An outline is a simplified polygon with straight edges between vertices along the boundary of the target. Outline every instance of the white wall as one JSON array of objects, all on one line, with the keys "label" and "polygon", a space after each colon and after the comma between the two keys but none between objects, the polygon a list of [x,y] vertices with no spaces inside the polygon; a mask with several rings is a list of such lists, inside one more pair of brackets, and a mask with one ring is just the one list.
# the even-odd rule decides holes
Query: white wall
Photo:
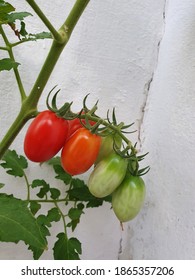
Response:
[{"label": "white wall", "polygon": [[[195,78],[195,61],[194,57],[195,43],[195,2],[190,0],[182,1],[151,0],[143,1],[123,0],[97,1],[91,0],[84,14],[80,20],[48,84],[40,102],[39,109],[45,109],[45,94],[57,83],[62,90],[62,100],[73,101],[75,110],[80,109],[80,103],[84,96],[90,92],[89,104],[93,104],[96,100],[100,100],[99,114],[105,116],[108,108],[116,107],[119,120],[123,120],[128,123],[134,121],[138,132],[132,136],[133,141],[138,141],[140,149],[144,152],[150,151],[145,162],[151,166],[151,172],[144,177],[147,185],[147,194],[144,208],[138,217],[131,222],[126,224],[122,233],[118,222],[108,205],[98,209],[91,209],[86,212],[75,234],[83,243],[83,259],[193,259],[195,255],[195,216],[194,209],[195,188],[194,169],[195,155],[194,140],[195,136],[194,113],[195,101],[194,94]],[[49,41],[41,41],[36,43],[31,43],[18,47],[15,51],[16,58],[21,64],[20,69],[26,91],[30,90],[49,47]],[[18,111],[19,105],[18,91],[12,74],[8,72],[1,72],[0,77],[0,91],[3,96],[0,100],[1,136],[3,136]],[[58,28],[62,23],[63,14],[67,14],[74,1],[66,1],[63,8],[60,0],[55,1],[55,7],[47,1],[40,0],[41,7]],[[12,259],[31,258],[31,254],[22,243],[17,245],[0,243],[0,258]],[[0,168],[1,181],[7,184],[7,191],[14,191],[20,197],[22,188],[20,180],[8,177]],[[50,175],[50,171],[44,168],[40,169],[36,164],[31,164],[29,174],[31,178],[46,178]],[[35,17],[28,19],[30,32],[36,32],[44,30],[43,24]],[[16,148],[19,153],[23,153],[22,143],[27,125],[10,148]],[[26,5],[26,1],[9,1],[19,9]],[[42,256],[43,260],[52,258],[52,251],[50,250]],[[59,232],[60,228],[54,228],[54,236]],[[30,7],[24,10],[31,11]],[[4,54],[0,51],[0,57]]]}]

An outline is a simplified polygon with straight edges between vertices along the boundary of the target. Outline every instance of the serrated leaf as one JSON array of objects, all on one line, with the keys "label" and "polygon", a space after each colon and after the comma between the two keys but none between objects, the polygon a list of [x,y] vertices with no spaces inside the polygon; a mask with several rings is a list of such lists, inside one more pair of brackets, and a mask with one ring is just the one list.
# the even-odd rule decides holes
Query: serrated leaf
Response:
[{"label": "serrated leaf", "polygon": [[61,218],[61,216],[59,212],[58,208],[55,207],[51,209],[48,211],[47,217],[50,222],[55,222],[53,221],[58,222]]},{"label": "serrated leaf", "polygon": [[71,185],[72,183],[72,188],[67,191],[67,192],[69,195],[69,199],[72,200],[87,202],[86,206],[87,208],[92,207],[98,207],[102,205],[104,201],[108,202],[112,201],[108,197],[102,198],[97,198],[95,197],[90,193],[88,188],[86,184],[81,180],[77,178],[76,179],[72,179]]},{"label": "serrated leaf", "polygon": [[33,246],[30,246],[27,248],[33,252],[33,256],[34,260],[38,260],[43,253],[45,251],[42,249],[40,249]]},{"label": "serrated leaf", "polygon": [[47,216],[46,216],[42,214],[37,217],[37,222],[40,227],[41,231],[41,233],[45,236],[50,236],[50,233],[48,227],[51,227],[51,224]]},{"label": "serrated leaf", "polygon": [[54,259],[57,260],[79,260],[79,253],[80,255],[82,251],[81,248],[81,244],[79,240],[75,238],[72,238],[68,239],[66,234],[64,233],[60,233],[57,235],[58,239],[55,244],[53,249],[54,255]]},{"label": "serrated leaf", "polygon": [[1,59],[0,62],[0,72],[3,71],[10,71],[11,69],[15,69],[21,64],[17,62],[16,62],[13,60],[9,58],[3,58],[5,59]]},{"label": "serrated leaf", "polygon": [[57,156],[55,157],[54,157],[48,161],[46,163],[53,166],[57,165],[61,166],[61,158]]},{"label": "serrated leaf", "polygon": [[50,188],[51,198],[55,200],[55,199],[59,198],[60,194],[61,194],[59,190],[55,188]]},{"label": "serrated leaf", "polygon": [[15,10],[15,8],[9,3],[2,0],[0,0],[0,24],[2,24],[6,22],[7,17],[8,13],[9,13]]},{"label": "serrated leaf", "polygon": [[33,188],[40,187],[41,187],[39,193],[36,195],[40,198],[43,198],[47,193],[50,189],[49,184],[44,180],[37,179],[33,180],[31,187]]},{"label": "serrated leaf", "polygon": [[8,169],[7,170],[6,172],[9,174],[17,177],[17,176],[21,177],[24,176],[24,171],[22,171],[28,167],[28,165],[27,161],[25,157],[21,156],[18,155],[15,150],[7,150],[3,157],[2,161],[4,161],[4,162],[0,164],[4,169]]},{"label": "serrated leaf", "polygon": [[41,206],[41,204],[35,201],[31,201],[30,204],[30,209],[33,215],[34,215],[40,210]]},{"label": "serrated leaf", "polygon": [[29,34],[29,40],[33,40],[32,41],[34,40],[47,39],[52,39],[51,33],[49,32],[40,32],[42,33],[33,34]]},{"label": "serrated leaf", "polygon": [[28,207],[28,202],[18,199],[12,196],[13,195],[0,194],[0,241],[10,242],[14,242],[16,243],[21,240],[33,247],[38,248],[42,250],[46,250],[47,244],[45,237],[41,232],[40,228],[36,220],[30,211]]},{"label": "serrated leaf", "polygon": [[24,20],[25,17],[32,16],[32,14],[28,12],[15,12],[11,13],[7,15],[7,19],[9,23],[13,23],[17,20],[21,20],[20,21]]},{"label": "serrated leaf", "polygon": [[75,208],[71,208],[68,213],[68,215],[71,220],[71,222],[67,224],[67,226],[72,228],[72,231],[74,231],[77,225],[80,221],[80,215],[81,217],[82,213],[84,213],[81,209]]},{"label": "serrated leaf", "polygon": [[0,14],[5,13],[9,13],[15,10],[15,8],[9,3],[2,0],[0,0]]},{"label": "serrated leaf", "polygon": [[26,30],[26,26],[24,22],[21,22],[21,27],[19,33],[21,36],[25,37],[28,33]]},{"label": "serrated leaf", "polygon": [[77,208],[71,208],[68,213],[68,215],[71,220],[75,220],[80,219],[80,217],[83,212],[83,211]]},{"label": "serrated leaf", "polygon": [[0,189],[4,187],[5,185],[6,184],[0,183]]},{"label": "serrated leaf", "polygon": [[67,185],[69,185],[72,179],[71,175],[70,175],[64,171],[64,169],[59,165],[55,165],[53,166],[55,173],[58,175],[54,177],[64,182]]}]

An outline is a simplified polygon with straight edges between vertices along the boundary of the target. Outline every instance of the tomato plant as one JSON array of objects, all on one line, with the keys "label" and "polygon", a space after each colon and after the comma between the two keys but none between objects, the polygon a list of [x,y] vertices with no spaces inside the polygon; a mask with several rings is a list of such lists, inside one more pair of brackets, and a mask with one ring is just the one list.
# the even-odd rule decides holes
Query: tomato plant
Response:
[{"label": "tomato plant", "polygon": [[123,181],[114,192],[112,195],[112,207],[118,219],[122,222],[126,222],[135,218],[140,211],[142,207],[144,201],[145,195],[145,184],[142,178],[137,176],[132,176],[128,171]]},{"label": "tomato plant", "polygon": [[48,110],[42,112],[33,120],[28,129],[24,141],[24,151],[28,159],[35,162],[42,162],[46,161],[50,159],[58,153],[65,143],[68,135],[69,125],[67,121],[63,119],[56,116],[56,114]]},{"label": "tomato plant", "polygon": [[109,195],[119,186],[123,179],[126,173],[127,165],[127,160],[123,158],[115,153],[113,153],[99,162],[91,174],[89,178],[88,184],[89,190],[95,197],[100,197],[98,198],[104,197]]},{"label": "tomato plant", "polygon": [[[22,178],[26,195],[25,199],[15,198],[14,194],[0,193],[0,242],[17,242],[22,241],[29,245],[28,249],[33,251],[33,259],[39,259],[43,252],[48,249],[47,241],[53,222],[62,221],[64,231],[57,234],[57,241],[54,237],[53,253],[54,259],[79,259],[79,255],[82,253],[80,241],[74,237],[69,237],[69,233],[74,231],[83,213],[85,208],[101,206],[103,202],[111,202],[111,193],[114,212],[121,221],[126,221],[134,217],[140,210],[144,195],[143,181],[136,175],[142,175],[149,171],[148,167],[140,169],[139,163],[145,155],[137,156],[136,146],[125,136],[126,130],[132,125],[126,125],[122,122],[117,124],[114,108],[111,121],[108,110],[106,118],[96,115],[98,101],[90,110],[86,105],[86,96],[79,114],[73,113],[71,109],[71,103],[66,103],[59,109],[56,102],[59,89],[54,95],[50,107],[49,102],[51,90],[46,100],[47,110],[38,114],[38,103],[53,70],[61,54],[69,40],[76,24],[90,0],[76,0],[70,12],[58,30],[53,25],[44,12],[34,0],[27,0],[26,2],[45,25],[47,31],[36,33],[27,32],[25,18],[33,15],[27,11],[18,12],[8,1],[0,0],[0,51],[6,55],[0,61],[0,72],[13,70],[20,97],[21,105],[18,114],[0,143],[0,165],[9,175]],[[51,46],[44,62],[29,92],[26,91],[20,73],[20,64],[14,56],[19,53],[14,51],[16,47],[27,42],[35,42],[41,39],[51,39]],[[35,162],[45,162],[52,166],[55,173],[55,179],[60,180],[64,187],[61,193],[61,188],[50,186],[49,182],[42,179],[35,179],[31,181],[28,175],[33,169],[26,171],[28,167],[28,160],[22,155],[18,155],[15,150],[9,150],[10,146],[23,127],[31,118],[35,118],[28,128],[24,141],[24,151],[28,159]],[[87,171],[94,164],[95,168],[90,175],[88,185],[78,178],[71,177]],[[41,207],[46,203],[51,206],[47,213]],[[137,177],[125,177],[127,169]],[[54,157],[62,148],[61,157]],[[4,183],[0,183],[0,189],[4,188]],[[59,15],[59,19],[63,19],[63,15]],[[26,69],[32,71],[30,66]]]},{"label": "tomato plant", "polygon": [[97,135],[93,134],[88,130],[84,128],[80,128],[71,136],[65,144],[62,150],[61,157],[62,166],[66,172],[72,175],[76,175],[81,174],[87,171],[94,163],[98,155],[101,143],[101,137]]}]

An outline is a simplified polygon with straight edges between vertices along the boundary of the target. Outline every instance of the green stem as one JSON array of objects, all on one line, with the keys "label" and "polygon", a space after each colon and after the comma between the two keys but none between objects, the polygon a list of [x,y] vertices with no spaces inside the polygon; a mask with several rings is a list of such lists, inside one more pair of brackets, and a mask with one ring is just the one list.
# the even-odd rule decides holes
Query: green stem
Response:
[{"label": "green stem", "polygon": [[33,202],[44,203],[53,203],[57,202],[55,203],[64,202],[71,201],[71,200],[64,198],[62,199],[54,199],[56,200],[50,199],[30,199],[29,202]]},{"label": "green stem", "polygon": [[111,129],[119,135],[126,143],[129,148],[135,153],[137,153],[136,148],[135,150],[134,146],[130,140],[121,132],[120,127],[121,129],[120,124],[117,126],[114,125],[105,120],[100,118],[101,117],[95,116],[91,116],[91,114],[90,113],[86,113],[86,115],[78,115],[79,119],[85,119],[87,115],[87,119],[95,122],[98,123],[98,122],[106,127]]},{"label": "green stem", "polygon": [[49,30],[51,33],[53,37],[56,41],[61,42],[63,43],[63,39],[61,35],[54,27],[42,11],[39,7],[34,0],[26,0],[28,3],[36,13],[46,26]]},{"label": "green stem", "polygon": [[[16,119],[13,123],[5,136],[0,144],[0,160],[6,150],[7,150],[26,122],[37,114],[37,105],[41,95],[48,80],[59,58],[61,53],[66,45],[75,26],[78,20],[82,14],[89,1],[90,0],[77,0],[70,13],[67,19],[60,29],[59,31],[63,39],[63,44],[58,42],[54,40],[48,55],[42,68],[32,89],[28,97],[25,98],[22,103],[21,109]],[[19,72],[16,76],[17,82],[19,78]],[[4,36],[4,40],[7,40],[6,36]],[[16,74],[18,71],[16,68]]]},{"label": "green stem", "polygon": [[30,201],[30,184],[27,177],[25,171],[24,174],[24,178],[26,183],[27,189],[27,201]]},{"label": "green stem", "polygon": [[0,46],[0,50],[8,51],[8,49],[9,48],[5,47]]},{"label": "green stem", "polygon": [[[11,44],[8,39],[1,25],[0,27],[0,32],[2,36],[6,46],[6,48],[10,57],[14,62],[15,60],[15,59],[12,49]],[[14,70],[15,77],[17,82],[21,97],[22,102],[26,97],[25,91],[23,86],[19,72],[17,68],[12,69]]]},{"label": "green stem", "polygon": [[58,202],[54,202],[55,206],[59,209],[58,210],[60,213],[63,223],[64,228],[64,232],[67,236],[67,231],[65,217],[63,213],[57,203]]}]

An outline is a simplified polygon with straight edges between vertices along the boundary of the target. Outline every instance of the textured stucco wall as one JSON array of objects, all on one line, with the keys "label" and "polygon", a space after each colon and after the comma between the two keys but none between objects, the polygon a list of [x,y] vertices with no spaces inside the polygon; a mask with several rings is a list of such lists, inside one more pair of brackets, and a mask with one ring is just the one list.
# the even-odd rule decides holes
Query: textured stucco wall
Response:
[{"label": "textured stucco wall", "polygon": [[[80,102],[87,93],[91,93],[89,100],[91,105],[99,98],[99,113],[105,115],[108,108],[116,107],[118,119],[129,123],[134,121],[138,132],[132,136],[133,141],[137,141],[142,152],[150,151],[145,162],[151,166],[151,172],[145,176],[147,187],[147,194],[144,208],[138,217],[133,221],[125,225],[123,233],[117,220],[108,205],[98,209],[88,209],[75,233],[82,242],[83,246],[83,259],[169,259],[195,258],[195,215],[194,211],[195,185],[194,172],[195,152],[194,147],[195,131],[194,116],[195,100],[194,96],[195,74],[194,66],[195,34],[195,5],[193,0],[177,1],[153,0],[141,1],[127,0],[119,1],[113,0],[99,1],[91,0],[84,14],[80,20],[46,88],[46,94],[57,83],[62,90],[62,99],[73,100],[75,110],[80,108]],[[32,44],[26,44],[17,48],[14,53],[21,64],[20,69],[26,91],[30,90],[50,45],[49,41],[42,41]],[[0,76],[0,90],[2,98],[0,100],[1,136],[3,136],[19,109],[18,91],[12,73],[2,72]],[[58,15],[66,15],[74,2],[69,0],[62,7],[61,0],[55,1],[55,7],[46,1],[40,0],[41,7],[54,22],[57,28],[64,22]],[[0,243],[0,258],[14,259],[31,258],[31,254],[22,243],[17,245]],[[7,191],[11,192],[14,188],[15,195],[21,196],[20,180],[9,177],[0,169],[1,181],[7,184]],[[39,168],[36,164],[30,164],[29,178],[48,178],[51,172],[43,167]],[[38,19],[28,17],[29,29],[32,33],[46,29]],[[27,125],[12,145],[18,152],[23,153],[22,143]],[[13,5],[24,10],[25,1],[19,1],[13,0]],[[40,110],[45,108],[45,95],[42,96],[39,106]],[[48,259],[52,258],[52,253],[49,249],[41,258]],[[54,231],[54,237],[59,231],[58,227]],[[0,50],[0,58],[4,54]],[[25,9],[31,11],[29,7]]]},{"label": "textured stucco wall", "polygon": [[145,112],[144,121],[142,128],[142,143],[145,149],[150,151],[149,160],[151,167],[151,171],[147,178],[148,191],[145,209],[142,213],[141,218],[130,224],[124,245],[124,250],[120,257],[124,258],[163,259],[194,259],[195,255],[195,187],[194,167],[195,161],[195,148],[194,144],[195,140],[195,78],[195,60],[194,55],[195,39],[195,23],[194,19],[195,11],[195,5],[194,1],[168,1],[165,12],[165,24],[164,33],[161,41],[156,69],[153,78],[148,96]]}]

